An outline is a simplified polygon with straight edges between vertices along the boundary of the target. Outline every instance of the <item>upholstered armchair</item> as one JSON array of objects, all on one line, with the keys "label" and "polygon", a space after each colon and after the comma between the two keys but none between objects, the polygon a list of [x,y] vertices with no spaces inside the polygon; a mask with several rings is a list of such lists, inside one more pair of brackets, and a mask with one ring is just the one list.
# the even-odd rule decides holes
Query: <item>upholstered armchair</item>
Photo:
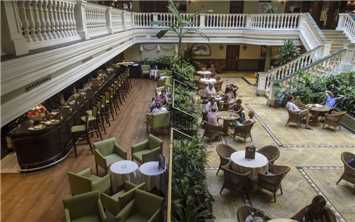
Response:
[{"label": "upholstered armchair", "polygon": [[268,160],[270,164],[274,164],[275,161],[279,158],[280,154],[280,150],[276,146],[272,145],[268,145],[263,147],[256,151],[264,155]]},{"label": "upholstered armchair", "polygon": [[250,183],[249,177],[250,173],[250,171],[240,172],[233,169],[230,162],[227,164],[222,166],[221,169],[223,170],[224,174],[224,181],[220,191],[220,194],[222,194],[224,188],[226,188],[231,191],[234,192],[240,192],[247,189],[249,187]]},{"label": "upholstered armchair", "polygon": [[170,112],[159,112],[155,113],[147,113],[146,117],[147,131],[149,133],[152,131],[156,132],[155,131],[163,129],[168,129],[170,125]]},{"label": "upholstered armchair", "polygon": [[218,173],[222,166],[227,164],[230,160],[231,154],[235,152],[236,150],[230,146],[225,144],[220,144],[216,146],[216,151],[220,159],[220,163],[218,169],[216,173],[217,176],[218,174]]},{"label": "upholstered armchair", "polygon": [[286,166],[270,165],[269,168],[269,172],[265,173],[258,173],[258,184],[260,188],[267,190],[273,193],[273,199],[275,203],[276,201],[276,193],[279,189],[280,190],[282,195],[283,193],[281,183],[283,179],[290,170],[290,167]]},{"label": "upholstered armchair", "polygon": [[352,158],[353,159],[355,160],[355,154],[348,152],[343,152],[341,155],[341,159],[344,165],[344,171],[342,175],[339,179],[336,184],[338,184],[341,180],[345,180],[355,185],[355,167],[350,166],[349,162]]},{"label": "upholstered armchair", "polygon": [[341,120],[344,116],[347,113],[345,112],[341,112],[331,111],[333,112],[329,114],[325,114],[324,122],[322,126],[322,128],[326,128],[326,127],[331,129],[336,130],[338,127]]},{"label": "upholstered armchair", "polygon": [[271,220],[271,217],[267,215],[262,211],[258,209],[248,206],[243,206],[239,208],[237,212],[237,217],[239,222],[243,222],[247,221],[246,218],[253,213],[253,214],[255,217],[259,217],[263,218],[263,221],[266,221]]},{"label": "upholstered armchair", "polygon": [[254,124],[254,122],[252,122],[238,126],[235,126],[234,131],[234,137],[240,137],[244,139],[245,142],[247,138],[250,138],[252,142],[252,139],[251,130]]},{"label": "upholstered armchair", "polygon": [[90,168],[81,171],[77,173],[69,172],[67,172],[68,177],[70,186],[71,194],[75,195],[92,191],[105,192],[109,191],[111,187],[110,179],[109,175],[103,176],[105,177],[100,177],[93,175]]},{"label": "upholstered armchair", "polygon": [[139,143],[132,146],[132,159],[142,163],[150,161],[158,160],[159,156],[162,152],[162,147],[163,143],[162,140],[155,136],[151,134],[149,134],[148,138],[145,140]]},{"label": "upholstered armchair", "polygon": [[104,209],[111,213],[114,216],[118,214],[124,206],[128,203],[127,199],[134,194],[134,192],[138,189],[143,189],[145,184],[146,183],[142,183],[138,185],[133,184],[127,181],[123,184],[123,189],[111,196],[105,193],[101,193],[100,195],[101,199]]},{"label": "upholstered armchair", "polygon": [[142,70],[142,76],[145,78],[149,78],[150,70],[151,69],[150,65],[144,64],[141,66]]},{"label": "upholstered armchair", "polygon": [[63,200],[64,209],[66,222],[84,222],[88,221],[93,222],[103,222],[107,221],[107,217],[99,197],[99,192],[93,191],[70,197],[70,198]]},{"label": "upholstered armchair", "polygon": [[105,175],[108,171],[108,167],[109,168],[111,164],[118,161],[127,159],[127,153],[119,144],[114,137],[107,139],[94,143],[95,151],[94,149],[94,153],[96,168],[96,172],[98,176],[98,166],[102,167],[105,171]]},{"label": "upholstered armchair", "polygon": [[117,222],[133,221],[138,222],[147,222],[147,221],[151,222],[160,221],[161,219],[161,210],[163,202],[163,198],[153,194],[138,189],[134,193],[130,198],[128,202],[125,206],[115,217]]}]

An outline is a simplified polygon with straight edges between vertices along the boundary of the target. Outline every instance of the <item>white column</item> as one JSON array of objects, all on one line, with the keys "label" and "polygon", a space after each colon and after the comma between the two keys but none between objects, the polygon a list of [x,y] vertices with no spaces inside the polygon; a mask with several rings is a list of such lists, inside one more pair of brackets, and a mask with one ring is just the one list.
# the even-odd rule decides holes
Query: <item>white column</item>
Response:
[{"label": "white column", "polygon": [[205,21],[206,17],[205,14],[201,14],[200,17],[200,28],[204,28],[205,26]]},{"label": "white column", "polygon": [[[29,50],[27,42],[22,33],[21,27],[19,22],[19,17],[18,13],[17,2],[13,1],[3,1],[2,4],[4,4],[5,13],[7,22],[7,26],[9,33],[9,38],[12,44],[13,45],[9,48],[12,48],[12,52],[8,52],[16,55],[21,55],[28,54]],[[6,24],[5,22],[2,24]]]},{"label": "white column", "polygon": [[109,34],[112,34],[113,33],[112,22],[112,7],[108,7],[106,10],[106,23]]},{"label": "white column", "polygon": [[87,4],[86,0],[77,0],[76,11],[76,21],[78,33],[83,40],[85,40],[89,38],[86,25],[86,14],[85,12],[86,2]]},{"label": "white column", "polygon": [[271,63],[272,50],[271,46],[266,46],[266,51],[265,62],[264,71],[266,72],[270,69]]}]

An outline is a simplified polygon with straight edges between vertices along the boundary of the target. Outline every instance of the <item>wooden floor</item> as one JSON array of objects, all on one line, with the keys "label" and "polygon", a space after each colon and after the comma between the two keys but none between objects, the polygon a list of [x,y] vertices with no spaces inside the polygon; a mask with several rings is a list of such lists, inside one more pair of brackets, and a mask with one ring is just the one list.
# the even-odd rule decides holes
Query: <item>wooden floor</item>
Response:
[{"label": "wooden floor", "polygon": [[[50,168],[36,172],[23,174],[15,173],[5,173],[1,174],[1,221],[8,222],[30,222],[34,221],[47,222],[64,221],[64,215],[62,199],[70,196],[69,191],[69,186],[66,174],[67,170],[76,172],[89,167],[94,168],[94,158],[87,145],[79,145],[79,157],[76,159],[72,153],[64,162]],[[140,80],[134,80],[134,86],[129,96],[120,111],[115,121],[111,121],[111,126],[107,132],[106,138],[114,136],[127,150],[130,154],[130,146],[135,143],[142,141],[146,136],[145,115],[147,111],[156,86],[155,82],[148,80]],[[164,154],[168,153],[168,136],[164,136]]]}]

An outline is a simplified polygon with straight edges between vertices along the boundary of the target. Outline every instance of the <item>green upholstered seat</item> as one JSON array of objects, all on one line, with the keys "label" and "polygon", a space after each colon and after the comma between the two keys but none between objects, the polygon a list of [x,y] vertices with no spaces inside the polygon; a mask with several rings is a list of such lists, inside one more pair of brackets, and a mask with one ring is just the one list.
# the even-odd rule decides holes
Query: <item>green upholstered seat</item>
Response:
[{"label": "green upholstered seat", "polygon": [[103,177],[100,177],[93,175],[90,168],[86,169],[81,171],[77,173],[69,172],[67,172],[70,186],[71,194],[74,195],[92,191],[105,192],[109,190],[110,190],[111,186],[109,174]]},{"label": "green upholstered seat", "polygon": [[145,140],[139,143],[132,146],[132,158],[137,161],[143,163],[148,161],[157,160],[162,152],[162,146],[163,142],[157,137],[151,134],[149,134],[148,138]]},{"label": "green upholstered seat", "polygon": [[76,125],[71,127],[71,132],[74,133],[85,132],[86,128],[86,126],[84,125]]},{"label": "green upholstered seat", "polygon": [[130,200],[125,206],[115,217],[117,222],[138,222],[157,221],[161,221],[161,211],[163,200],[163,198],[153,194],[138,189],[134,191],[134,195],[130,196]]},{"label": "green upholstered seat", "polygon": [[98,171],[98,166],[102,167],[105,171],[107,174],[108,169],[111,164],[120,160],[124,160],[127,159],[127,153],[122,147],[116,140],[113,136],[112,138],[107,139],[94,143],[95,150],[94,151],[95,160],[96,166],[96,171]]},{"label": "green upholstered seat", "polygon": [[101,199],[104,207],[106,211],[110,212],[113,215],[117,215],[120,211],[132,198],[131,196],[134,195],[135,190],[139,189],[143,189],[145,183],[142,183],[138,185],[126,181],[123,185],[123,189],[111,196],[108,195],[104,193],[101,194]]},{"label": "green upholstered seat", "polygon": [[147,129],[149,133],[152,130],[164,129],[169,128],[170,124],[170,112],[160,112],[156,113],[148,113],[146,116],[147,122],[146,120],[147,125]]},{"label": "green upholstered seat", "polygon": [[95,192],[89,192],[77,195],[64,200],[63,201],[66,222],[104,222],[108,220],[101,202],[98,192],[94,191]]}]

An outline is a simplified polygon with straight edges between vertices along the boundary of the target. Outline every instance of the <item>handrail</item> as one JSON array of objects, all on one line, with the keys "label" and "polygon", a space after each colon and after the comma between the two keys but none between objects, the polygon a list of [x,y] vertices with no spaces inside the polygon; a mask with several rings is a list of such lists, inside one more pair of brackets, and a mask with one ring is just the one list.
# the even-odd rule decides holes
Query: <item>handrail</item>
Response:
[{"label": "handrail", "polygon": [[355,43],[355,21],[351,15],[347,13],[339,13],[339,18],[336,30],[342,30],[350,40],[353,43]]}]

